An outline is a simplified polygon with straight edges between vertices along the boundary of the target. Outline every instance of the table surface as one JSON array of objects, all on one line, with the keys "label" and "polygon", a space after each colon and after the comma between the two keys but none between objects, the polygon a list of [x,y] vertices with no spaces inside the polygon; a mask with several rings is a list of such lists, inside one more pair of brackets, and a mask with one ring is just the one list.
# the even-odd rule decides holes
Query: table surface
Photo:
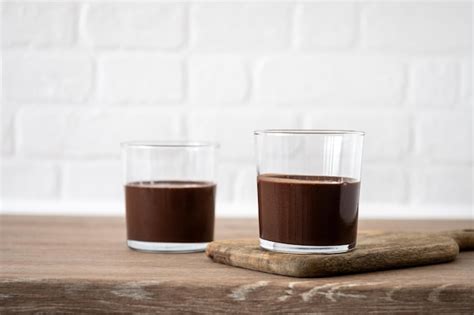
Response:
[{"label": "table surface", "polygon": [[[257,272],[214,263],[202,253],[184,254],[157,254],[136,252],[127,248],[125,241],[125,226],[123,218],[103,217],[62,217],[0,216],[0,311],[85,312],[154,312],[163,311],[186,312],[332,312],[356,311],[363,312],[423,311],[429,313],[463,312],[470,313],[474,310],[474,279],[473,272],[474,252],[462,252],[454,262],[428,266],[325,278],[309,279],[293,278]],[[360,229],[396,231],[438,231],[473,227],[473,221],[379,221],[360,221]],[[257,219],[217,219],[216,224],[216,239],[247,238],[256,238],[258,230]]]}]

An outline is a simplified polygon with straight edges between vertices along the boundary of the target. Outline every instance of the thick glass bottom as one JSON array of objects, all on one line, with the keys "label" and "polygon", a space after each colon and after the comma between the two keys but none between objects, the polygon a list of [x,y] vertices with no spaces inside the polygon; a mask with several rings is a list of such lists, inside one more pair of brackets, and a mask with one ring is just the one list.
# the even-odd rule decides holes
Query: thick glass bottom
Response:
[{"label": "thick glass bottom", "polygon": [[297,245],[291,244],[281,243],[260,239],[260,247],[267,250],[276,252],[298,254],[334,254],[343,253],[351,251],[355,247],[355,243],[346,245],[324,246],[317,246]]},{"label": "thick glass bottom", "polygon": [[131,240],[127,240],[127,244],[130,248],[141,251],[161,253],[180,253],[201,252],[205,250],[209,242],[199,243],[179,243],[157,242],[148,242]]}]

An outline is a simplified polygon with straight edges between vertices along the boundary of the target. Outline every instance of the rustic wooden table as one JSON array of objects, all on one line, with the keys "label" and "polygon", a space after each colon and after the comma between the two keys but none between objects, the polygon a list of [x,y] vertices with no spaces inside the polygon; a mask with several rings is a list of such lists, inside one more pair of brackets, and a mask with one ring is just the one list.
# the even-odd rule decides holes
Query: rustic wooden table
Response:
[{"label": "rustic wooden table", "polygon": [[[203,253],[187,254],[149,254],[129,250],[125,244],[125,228],[123,219],[114,218],[27,217],[1,216],[0,269],[0,313],[13,312],[207,312],[217,313],[228,312],[381,312],[472,313],[474,309],[474,277],[473,272],[474,252],[464,252],[452,263],[398,270],[316,279],[292,278],[256,272],[213,263]],[[472,221],[361,221],[361,229],[421,231],[432,231],[472,227]],[[216,238],[255,238],[257,234],[257,221],[248,219],[223,219],[216,222]]]}]

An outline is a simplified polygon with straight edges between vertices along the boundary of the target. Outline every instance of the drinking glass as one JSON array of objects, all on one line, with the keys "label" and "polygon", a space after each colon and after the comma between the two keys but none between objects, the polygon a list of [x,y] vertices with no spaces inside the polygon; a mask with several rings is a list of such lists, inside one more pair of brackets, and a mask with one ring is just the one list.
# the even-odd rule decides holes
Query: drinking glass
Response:
[{"label": "drinking glass", "polygon": [[291,253],[341,253],[349,251],[356,246],[361,166],[364,132],[345,130],[259,130],[254,132],[256,148],[260,247],[272,251]]},{"label": "drinking glass", "polygon": [[215,165],[217,145],[212,143],[194,142],[135,142],[122,143],[122,155],[124,175],[127,235],[127,243],[130,248],[144,251],[167,252],[186,252],[203,251],[209,242],[213,240],[216,184],[215,171]]}]

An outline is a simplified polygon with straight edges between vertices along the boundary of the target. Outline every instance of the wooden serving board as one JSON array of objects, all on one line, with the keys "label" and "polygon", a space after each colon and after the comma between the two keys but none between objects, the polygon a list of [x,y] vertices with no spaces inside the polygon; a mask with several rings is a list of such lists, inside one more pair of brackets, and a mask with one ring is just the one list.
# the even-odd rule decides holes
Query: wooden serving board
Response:
[{"label": "wooden serving board", "polygon": [[215,241],[209,244],[206,251],[207,256],[215,262],[263,272],[295,277],[322,277],[354,273],[361,273],[382,270],[393,269],[448,262],[454,260],[461,250],[474,250],[474,229],[461,230],[436,233],[394,233],[379,231],[363,231],[359,233],[356,249],[348,253],[328,255],[320,254],[290,254],[270,252],[260,248],[257,240],[231,240]]}]

